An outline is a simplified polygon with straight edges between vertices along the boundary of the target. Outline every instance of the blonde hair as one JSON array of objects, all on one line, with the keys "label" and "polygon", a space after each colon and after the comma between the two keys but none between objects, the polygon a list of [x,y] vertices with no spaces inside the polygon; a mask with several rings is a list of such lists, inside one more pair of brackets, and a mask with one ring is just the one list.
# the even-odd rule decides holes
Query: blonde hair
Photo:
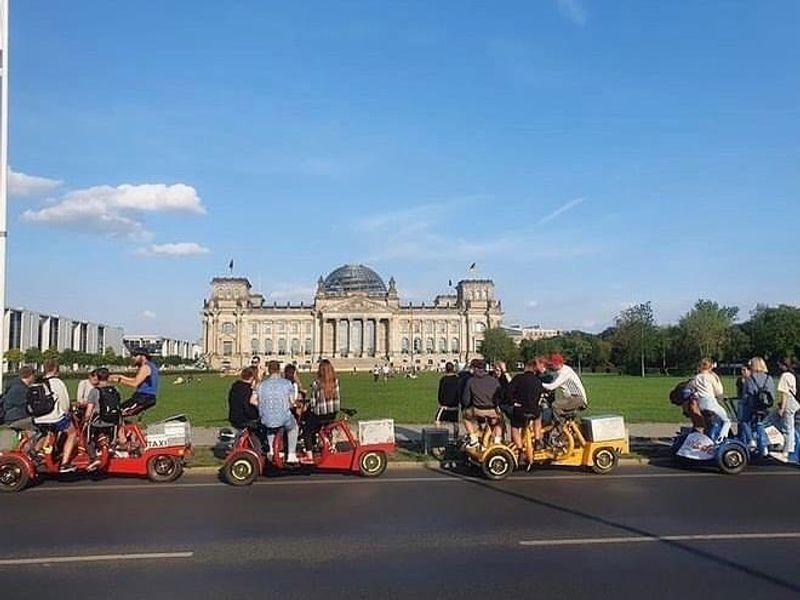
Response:
[{"label": "blonde hair", "polygon": [[713,364],[714,364],[712,360],[708,358],[703,358],[699,363],[698,367],[698,371],[703,371],[710,370],[713,368]]},{"label": "blonde hair", "polygon": [[749,366],[752,372],[757,373],[768,373],[768,369],[766,363],[763,358],[759,357],[753,357],[749,362]]}]

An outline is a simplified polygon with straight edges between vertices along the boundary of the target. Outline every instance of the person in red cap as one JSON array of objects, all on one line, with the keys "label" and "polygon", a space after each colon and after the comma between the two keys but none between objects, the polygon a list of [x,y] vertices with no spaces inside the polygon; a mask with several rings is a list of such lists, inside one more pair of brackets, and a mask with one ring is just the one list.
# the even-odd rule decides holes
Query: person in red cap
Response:
[{"label": "person in red cap", "polygon": [[588,404],[587,395],[583,384],[578,375],[572,368],[565,364],[563,356],[556,352],[549,357],[549,367],[556,372],[556,377],[552,382],[542,384],[546,391],[562,390],[562,396],[553,401],[552,408],[555,415],[562,417],[565,412],[585,409]]}]

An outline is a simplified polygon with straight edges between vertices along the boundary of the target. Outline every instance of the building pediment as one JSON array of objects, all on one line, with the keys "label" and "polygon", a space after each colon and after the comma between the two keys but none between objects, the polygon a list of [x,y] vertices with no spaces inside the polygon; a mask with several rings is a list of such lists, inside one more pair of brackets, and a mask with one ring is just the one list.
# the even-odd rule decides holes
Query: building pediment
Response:
[{"label": "building pediment", "polygon": [[327,313],[361,313],[384,312],[391,312],[390,308],[385,301],[375,299],[365,296],[367,295],[332,299],[318,300],[317,307],[320,311]]}]

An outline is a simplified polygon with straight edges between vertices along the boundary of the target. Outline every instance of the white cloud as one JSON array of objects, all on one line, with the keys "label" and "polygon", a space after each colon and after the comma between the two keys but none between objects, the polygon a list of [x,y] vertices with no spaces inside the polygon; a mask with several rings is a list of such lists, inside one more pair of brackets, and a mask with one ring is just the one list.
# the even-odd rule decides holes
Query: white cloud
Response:
[{"label": "white cloud", "polygon": [[587,14],[586,10],[579,0],[557,0],[558,9],[560,13],[574,24],[581,27],[585,25],[587,20]]},{"label": "white cloud", "polygon": [[152,244],[148,247],[139,249],[137,253],[144,256],[161,257],[175,257],[196,256],[210,253],[209,249],[194,242],[180,242],[176,243]]},{"label": "white cloud", "polygon": [[167,212],[202,214],[206,212],[201,200],[193,187],[179,183],[171,185],[163,184],[120,185],[115,187],[104,185],[68,192],[55,200],[55,204],[36,210],[26,210],[20,218],[25,222],[50,225],[88,232],[106,233],[112,236],[125,236],[132,239],[145,240],[151,237],[138,217],[144,213]]},{"label": "white cloud", "polygon": [[538,221],[537,225],[543,225],[553,220],[583,203],[585,199],[583,198],[578,198],[564,204]]},{"label": "white cloud", "polygon": [[539,302],[535,300],[529,300],[527,303],[527,307],[530,308],[535,308],[539,306]]},{"label": "white cloud", "polygon": [[150,310],[145,310],[142,316],[146,319],[155,319],[156,317],[156,313]]},{"label": "white cloud", "polygon": [[62,181],[43,177],[30,175],[16,171],[9,167],[8,172],[8,195],[11,197],[27,197],[41,195],[51,191],[62,185]]}]

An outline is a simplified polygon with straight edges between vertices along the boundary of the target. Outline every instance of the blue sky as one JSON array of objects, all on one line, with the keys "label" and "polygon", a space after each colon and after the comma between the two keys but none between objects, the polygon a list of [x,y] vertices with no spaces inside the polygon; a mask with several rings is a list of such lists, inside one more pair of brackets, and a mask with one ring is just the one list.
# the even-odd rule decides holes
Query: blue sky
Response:
[{"label": "blue sky", "polygon": [[348,261],[367,263],[387,278],[394,274],[403,298],[428,301],[477,262],[479,275],[494,278],[509,321],[599,331],[628,303],[653,300],[660,321],[674,320],[701,296],[750,310],[756,302],[797,304],[800,294],[797,248],[800,237],[800,37],[800,2],[752,2],[426,1],[381,2],[347,1],[135,2],[12,0],[10,164],[13,170],[9,208],[9,303],[125,325],[127,330],[197,337],[201,304],[211,277],[225,272],[229,260],[273,301],[310,300],[317,277]]}]

